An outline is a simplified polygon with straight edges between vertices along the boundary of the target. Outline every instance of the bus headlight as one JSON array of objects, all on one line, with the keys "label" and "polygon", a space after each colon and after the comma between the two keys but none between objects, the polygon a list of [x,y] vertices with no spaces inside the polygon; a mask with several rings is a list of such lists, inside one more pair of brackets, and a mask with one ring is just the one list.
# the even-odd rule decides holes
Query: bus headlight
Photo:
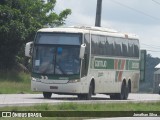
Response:
[{"label": "bus headlight", "polygon": [[39,82],[42,80],[32,77],[32,81]]},{"label": "bus headlight", "polygon": [[69,80],[68,83],[75,83],[80,82],[80,79],[77,79],[73,80]]},{"label": "bus headlight", "polygon": [[32,81],[36,81],[36,78],[32,77]]}]

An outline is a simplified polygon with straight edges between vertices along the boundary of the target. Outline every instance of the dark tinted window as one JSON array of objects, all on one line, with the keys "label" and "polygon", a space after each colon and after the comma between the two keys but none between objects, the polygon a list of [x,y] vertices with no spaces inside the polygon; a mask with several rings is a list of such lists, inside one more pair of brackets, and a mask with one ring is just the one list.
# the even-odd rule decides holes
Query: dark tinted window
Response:
[{"label": "dark tinted window", "polygon": [[133,57],[134,55],[134,44],[132,40],[129,40],[128,45],[128,55],[129,57]]},{"label": "dark tinted window", "polygon": [[115,52],[114,45],[114,41],[115,41],[113,37],[107,37],[108,43],[109,45],[107,47],[107,55],[112,56],[116,55],[114,54]]},{"label": "dark tinted window", "polygon": [[122,51],[122,42],[121,38],[114,38],[115,46],[115,55],[118,56],[123,56]]},{"label": "dark tinted window", "polygon": [[125,38],[112,37],[108,36],[96,35],[92,35],[91,40],[91,53],[95,55],[110,56],[128,57],[139,57],[139,45],[138,40],[129,39]]},{"label": "dark tinted window", "polygon": [[56,44],[71,45],[81,45],[81,40],[80,42],[81,35],[77,34],[67,34],[51,33],[37,33],[36,42],[36,43],[41,44]]},{"label": "dark tinted window", "polygon": [[91,37],[92,41],[92,54],[102,55],[106,55],[106,38],[107,37],[103,36],[92,35],[92,39]]},{"label": "dark tinted window", "polygon": [[122,43],[122,51],[123,55],[121,55],[127,57],[129,55],[128,46],[128,40],[124,40]]},{"label": "dark tinted window", "polygon": [[134,57],[139,57],[139,45],[137,40],[135,40],[134,43]]}]

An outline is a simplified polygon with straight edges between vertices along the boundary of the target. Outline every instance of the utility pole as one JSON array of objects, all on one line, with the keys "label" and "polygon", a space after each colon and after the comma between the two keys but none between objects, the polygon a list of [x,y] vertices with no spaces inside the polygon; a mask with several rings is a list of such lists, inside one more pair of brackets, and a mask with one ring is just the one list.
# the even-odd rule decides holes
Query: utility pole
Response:
[{"label": "utility pole", "polygon": [[97,4],[96,15],[95,26],[100,27],[101,25],[101,18],[102,4],[102,0],[97,0]]}]

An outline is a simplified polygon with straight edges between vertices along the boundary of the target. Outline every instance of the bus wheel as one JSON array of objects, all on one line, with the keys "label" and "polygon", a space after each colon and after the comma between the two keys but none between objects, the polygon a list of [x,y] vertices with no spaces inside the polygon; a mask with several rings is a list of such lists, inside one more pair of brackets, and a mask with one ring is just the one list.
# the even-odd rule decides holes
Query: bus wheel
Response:
[{"label": "bus wheel", "polygon": [[[116,95],[116,99],[123,100],[127,99],[128,97],[127,93],[128,89],[127,91],[126,86],[124,82],[123,81],[121,88],[121,93],[117,93]],[[128,88],[128,87],[127,86],[127,88]]]},{"label": "bus wheel", "polygon": [[89,91],[87,95],[86,93],[86,99],[89,100],[91,99],[93,91],[93,82],[91,82],[89,87]]},{"label": "bus wheel", "polygon": [[128,87],[123,81],[121,89],[121,93],[119,95],[118,93],[118,98],[121,100],[127,100],[129,92]]},{"label": "bus wheel", "polygon": [[43,95],[45,99],[50,99],[52,95],[52,93],[48,92],[43,92]]},{"label": "bus wheel", "polygon": [[128,85],[128,93],[131,93],[131,80],[129,80]]},{"label": "bus wheel", "polygon": [[129,89],[127,85],[126,84],[125,89],[124,100],[127,100],[128,98],[129,93]]},{"label": "bus wheel", "polygon": [[78,94],[78,99],[83,100],[90,100],[92,96],[93,90],[93,84],[92,81],[89,87],[89,90],[87,94]]}]

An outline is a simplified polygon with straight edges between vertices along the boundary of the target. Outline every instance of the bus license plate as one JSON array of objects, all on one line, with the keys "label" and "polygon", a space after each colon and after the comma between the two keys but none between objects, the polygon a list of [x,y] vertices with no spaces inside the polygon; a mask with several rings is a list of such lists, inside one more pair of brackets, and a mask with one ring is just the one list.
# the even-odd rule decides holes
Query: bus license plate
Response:
[{"label": "bus license plate", "polygon": [[50,86],[50,89],[58,89],[58,86]]}]

